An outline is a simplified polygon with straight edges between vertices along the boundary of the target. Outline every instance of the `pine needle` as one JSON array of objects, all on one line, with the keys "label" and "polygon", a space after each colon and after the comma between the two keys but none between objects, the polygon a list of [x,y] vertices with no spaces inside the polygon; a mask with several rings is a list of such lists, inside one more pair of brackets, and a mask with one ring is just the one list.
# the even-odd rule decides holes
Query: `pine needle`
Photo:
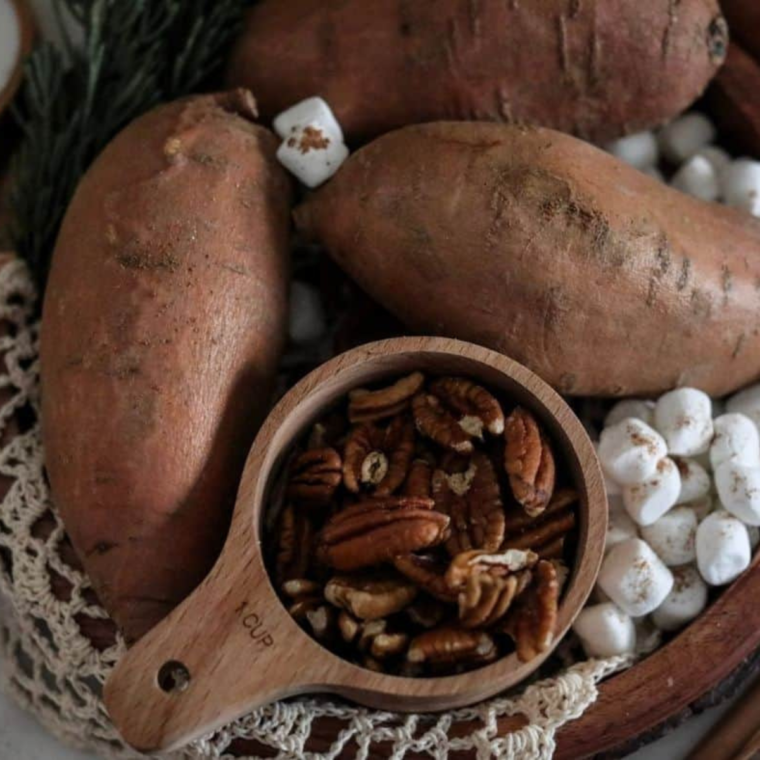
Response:
[{"label": "pine needle", "polygon": [[217,74],[248,0],[54,0],[59,18],[68,15],[82,27],[82,43],[76,47],[65,35],[63,53],[48,43],[40,43],[25,64],[25,84],[14,111],[23,131],[22,143],[13,163],[14,182],[10,200],[14,218],[12,232],[17,252],[26,260],[42,289],[46,280],[49,262],[62,217],[82,174],[111,138],[130,121],[157,104],[195,91]]}]

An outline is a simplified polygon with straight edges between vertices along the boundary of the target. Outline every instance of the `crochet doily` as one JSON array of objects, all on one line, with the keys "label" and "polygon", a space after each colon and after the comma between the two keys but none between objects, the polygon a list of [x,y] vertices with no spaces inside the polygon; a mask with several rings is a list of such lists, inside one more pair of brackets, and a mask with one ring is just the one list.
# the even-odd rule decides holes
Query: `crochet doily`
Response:
[{"label": "crochet doily", "polygon": [[[52,505],[45,477],[38,415],[38,326],[34,321],[35,290],[24,264],[15,260],[0,270],[0,378],[0,486],[8,490],[0,506],[0,652],[5,690],[64,742],[106,758],[144,758],[125,746],[107,716],[100,697],[103,684],[123,648],[123,642],[92,644],[92,628],[101,622],[108,629],[107,614],[97,604],[87,579],[77,568],[62,525]],[[263,708],[186,748],[165,757],[181,760],[232,757],[225,752],[236,739],[251,739],[272,748],[277,758],[335,759],[348,746],[359,760],[374,751],[397,760],[418,752],[443,760],[453,752],[470,751],[478,758],[551,758],[556,729],[581,715],[596,700],[598,681],[630,663],[625,657],[574,664],[556,677],[529,685],[524,691],[440,715],[401,715],[370,710],[320,698],[293,699]],[[324,717],[338,718],[345,725],[328,750],[318,754],[307,750],[314,723]],[[523,713],[530,720],[526,727],[505,736],[498,736],[497,718]],[[480,727],[468,735],[451,737],[450,728],[463,721],[474,722]]]}]

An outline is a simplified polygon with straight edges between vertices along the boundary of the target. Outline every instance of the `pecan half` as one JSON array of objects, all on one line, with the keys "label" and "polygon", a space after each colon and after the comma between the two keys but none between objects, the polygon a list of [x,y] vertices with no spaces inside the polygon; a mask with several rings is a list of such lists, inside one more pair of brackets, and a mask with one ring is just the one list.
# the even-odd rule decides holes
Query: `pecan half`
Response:
[{"label": "pecan half", "polygon": [[473,445],[470,434],[465,431],[458,423],[454,416],[444,408],[438,398],[428,393],[423,392],[416,395],[412,400],[412,411],[416,426],[420,433],[428,437],[441,446],[454,452],[467,454],[473,452]]},{"label": "pecan half", "polygon": [[290,479],[286,493],[287,497],[297,502],[318,507],[325,507],[330,504],[342,480],[342,462],[339,454],[334,448],[321,448],[303,452],[292,462]]},{"label": "pecan half", "polygon": [[500,435],[504,432],[505,420],[501,406],[495,397],[482,387],[465,378],[453,377],[448,377],[435,380],[429,386],[431,393],[443,402],[445,406],[458,414],[458,425],[473,437],[482,438],[484,429],[493,435]]},{"label": "pecan half", "polygon": [[464,471],[462,463],[450,458],[444,458],[441,468],[433,474],[433,495],[437,509],[451,518],[450,535],[446,542],[446,547],[452,557],[466,551],[480,549],[489,552],[496,552],[503,542],[505,530],[505,514],[502,503],[498,479],[492,463],[487,455],[479,451],[473,454]]},{"label": "pecan half", "polygon": [[275,559],[275,580],[280,587],[289,580],[306,578],[311,562],[313,539],[313,531],[310,519],[291,504],[287,504],[280,515],[278,534],[278,544]]},{"label": "pecan half", "polygon": [[376,496],[388,496],[398,489],[406,479],[414,454],[414,428],[412,422],[406,418],[400,416],[393,419],[386,429],[380,428],[370,424],[364,424],[354,428],[350,434],[345,447],[344,456],[343,475],[346,488],[353,493],[359,493],[362,488],[372,489]]},{"label": "pecan half", "polygon": [[318,640],[333,640],[336,636],[336,611],[322,602],[322,605],[306,611],[305,616],[306,620],[311,628],[314,635]]},{"label": "pecan half", "polygon": [[505,468],[509,478],[511,488],[515,498],[529,516],[537,516],[546,509],[554,491],[556,476],[555,460],[549,442],[541,430],[535,417],[525,409],[517,407],[507,419],[505,429],[506,446],[505,451]]},{"label": "pecan half", "polygon": [[509,549],[503,552],[491,553],[476,550],[462,553],[456,556],[452,561],[446,573],[446,583],[452,589],[460,589],[465,586],[470,578],[482,574],[487,574],[495,578],[505,578],[526,569],[532,568],[538,561],[539,557],[532,551]]},{"label": "pecan half", "polygon": [[430,463],[423,459],[415,459],[411,465],[405,482],[402,491],[404,495],[427,498],[430,498],[432,494],[432,483],[433,467]]},{"label": "pecan half", "polygon": [[416,372],[399,380],[391,386],[375,391],[363,389],[358,389],[349,393],[349,400],[348,415],[351,423],[375,421],[395,416],[409,407],[410,400],[422,387],[424,383],[424,377],[422,373]]},{"label": "pecan half", "polygon": [[573,508],[578,499],[577,493],[571,489],[562,489],[556,493],[546,510],[538,518],[531,518],[520,510],[511,510],[507,512],[507,536],[501,549],[530,549],[537,553],[541,559],[558,559],[563,556],[564,544],[567,534],[576,526],[576,514]]},{"label": "pecan half", "polygon": [[541,560],[534,570],[535,581],[527,591],[521,595],[507,619],[504,629],[515,641],[518,656],[521,661],[526,662],[547,651],[552,643],[557,620],[559,599],[559,586],[556,569],[551,562]]},{"label": "pecan half", "polygon": [[376,620],[401,611],[413,601],[417,594],[416,586],[400,576],[386,574],[369,576],[337,576],[331,579],[325,587],[324,596],[330,603],[347,611],[360,620]]},{"label": "pecan half", "polygon": [[398,556],[437,545],[444,539],[449,523],[449,518],[434,510],[433,500],[410,497],[387,497],[383,499],[374,499],[351,506],[331,518],[321,532],[318,541],[317,556],[324,563],[339,570],[350,571],[391,561]]},{"label": "pecan half", "polygon": [[531,570],[523,570],[505,577],[496,577],[488,573],[473,574],[468,578],[465,588],[459,593],[459,619],[464,628],[479,628],[493,625],[503,618],[509,610],[515,598],[527,588],[532,579]]},{"label": "pecan half", "polygon": [[401,633],[383,633],[378,635],[374,638],[370,647],[370,652],[372,656],[380,660],[399,655],[406,651],[409,641],[408,635]]},{"label": "pecan half", "polygon": [[441,601],[449,603],[456,603],[457,593],[448,586],[445,575],[446,567],[435,558],[423,555],[408,554],[394,558],[394,564],[397,570],[431,596]]},{"label": "pecan half", "polygon": [[454,625],[447,625],[422,633],[411,641],[407,654],[407,660],[412,663],[445,664],[483,664],[493,661],[497,655],[496,645],[491,635],[484,631],[467,630]]}]

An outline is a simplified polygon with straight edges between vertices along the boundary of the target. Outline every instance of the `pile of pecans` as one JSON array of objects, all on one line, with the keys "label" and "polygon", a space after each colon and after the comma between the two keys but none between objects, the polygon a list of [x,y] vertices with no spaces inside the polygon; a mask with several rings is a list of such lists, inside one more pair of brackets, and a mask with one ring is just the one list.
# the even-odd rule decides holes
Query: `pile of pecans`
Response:
[{"label": "pile of pecans", "polygon": [[557,470],[551,445],[534,416],[523,407],[513,407],[507,417],[497,396],[465,377],[427,378],[417,371],[380,390],[352,390],[346,403],[314,426],[305,445],[295,453],[286,467],[284,495],[272,524],[270,567],[276,586],[291,615],[328,649],[371,670],[405,676],[436,676],[458,673],[485,665],[515,650],[522,661],[530,661],[552,645],[560,596],[572,557],[573,543],[567,540],[575,526],[577,494],[572,488],[557,488]]}]

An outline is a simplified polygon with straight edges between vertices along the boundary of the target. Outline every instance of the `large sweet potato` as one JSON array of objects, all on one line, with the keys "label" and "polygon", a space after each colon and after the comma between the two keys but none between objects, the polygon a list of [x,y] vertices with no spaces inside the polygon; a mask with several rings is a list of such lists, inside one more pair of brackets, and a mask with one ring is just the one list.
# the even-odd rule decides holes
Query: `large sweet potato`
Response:
[{"label": "large sweet potato", "polygon": [[715,0],[360,0],[262,0],[251,9],[231,57],[228,74],[231,85],[251,87],[268,117],[304,98],[321,94],[331,104],[350,139],[358,141],[407,124],[444,119],[467,119],[528,122],[551,127],[597,141],[657,125],[685,109],[702,92],[726,54],[727,31]]},{"label": "large sweet potato", "polygon": [[727,393],[760,375],[760,222],[741,212],[690,198],[631,168],[590,145],[551,130],[477,123],[441,123],[406,128],[381,138],[353,155],[333,180],[296,210],[296,222],[303,232],[322,241],[339,264],[379,302],[419,331],[471,340],[504,352],[523,362],[565,393],[602,395],[653,394],[679,384],[693,384],[715,394]]},{"label": "large sweet potato", "polygon": [[55,250],[43,313],[41,357],[44,443],[53,496],[75,546],[102,602],[130,639],[138,638],[183,598],[206,575],[224,539],[242,465],[269,395],[286,325],[290,182],[273,157],[278,142],[270,132],[252,123],[256,106],[249,92],[191,98],[161,107],[130,124],[104,151],[82,181],[67,212]]}]

